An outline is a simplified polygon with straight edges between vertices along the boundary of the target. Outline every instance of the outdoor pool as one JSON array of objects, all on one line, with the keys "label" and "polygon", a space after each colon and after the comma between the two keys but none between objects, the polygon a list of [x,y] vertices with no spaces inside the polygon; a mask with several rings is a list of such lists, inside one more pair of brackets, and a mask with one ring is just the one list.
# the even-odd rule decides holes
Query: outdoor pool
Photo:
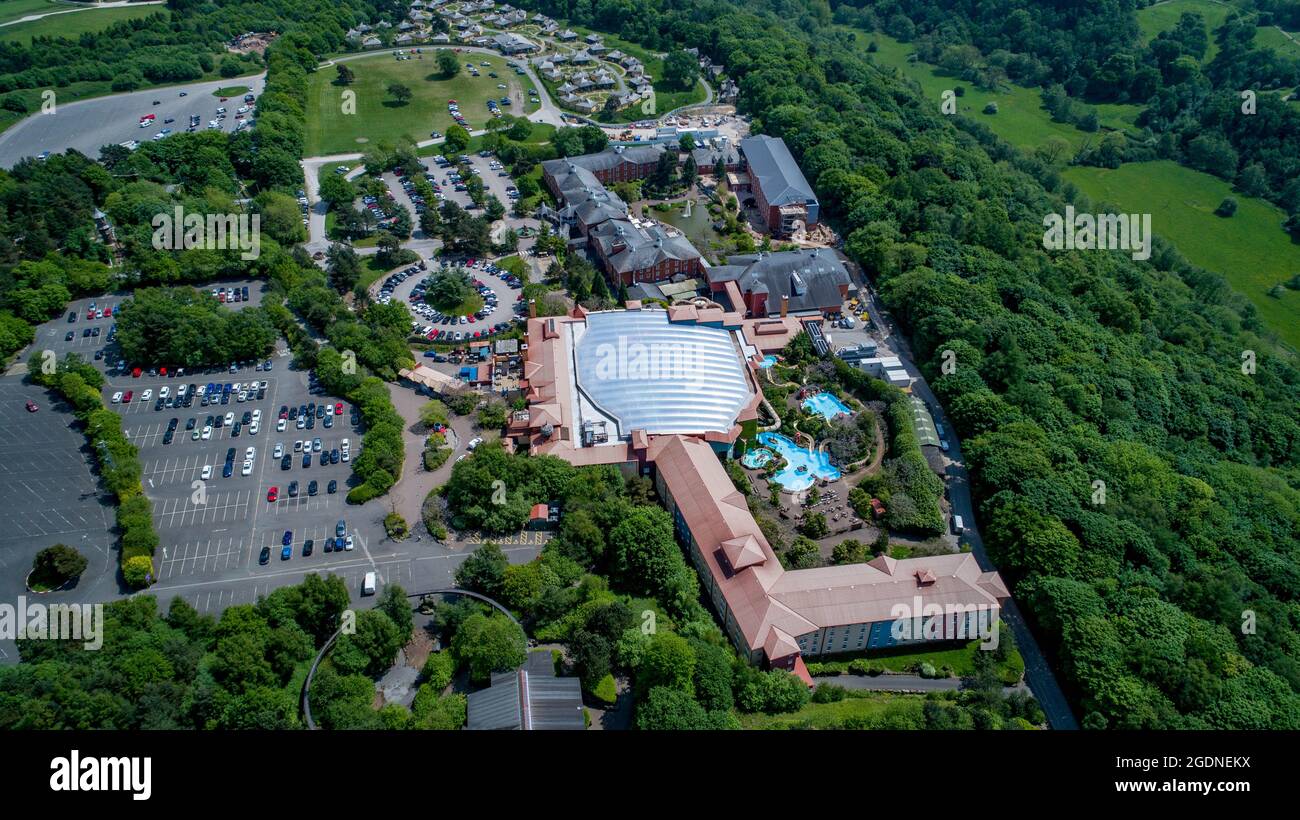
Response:
[{"label": "outdoor pool", "polygon": [[747,451],[741,459],[742,465],[751,469],[760,469],[766,466],[774,457],[774,453],[768,449],[762,448]]},{"label": "outdoor pool", "polygon": [[770,354],[765,356],[759,366],[761,368],[765,369],[774,366],[778,360],[776,356]]},{"label": "outdoor pool", "polygon": [[816,479],[837,480],[841,475],[840,471],[831,464],[828,456],[825,452],[815,451],[811,452],[798,446],[788,438],[776,433],[764,432],[757,435],[758,442],[775,450],[787,463],[786,467],[776,473],[772,478],[788,492],[797,492],[807,489],[813,485]]},{"label": "outdoor pool", "polygon": [[828,421],[839,415],[851,415],[852,411],[844,402],[831,393],[823,392],[809,397],[803,401],[802,406],[806,410],[820,414]]}]

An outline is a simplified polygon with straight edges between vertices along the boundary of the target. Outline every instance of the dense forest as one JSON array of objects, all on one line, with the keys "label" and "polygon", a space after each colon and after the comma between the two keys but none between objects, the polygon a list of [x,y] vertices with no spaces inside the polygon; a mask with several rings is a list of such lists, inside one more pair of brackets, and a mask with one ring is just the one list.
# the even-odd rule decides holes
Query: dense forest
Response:
[{"label": "dense forest", "polygon": [[[960,131],[886,69],[876,67],[824,3],[750,2],[742,9],[727,3],[526,0],[523,5],[664,49],[676,44],[699,47],[741,85],[740,105],[759,131],[783,137],[816,187],[826,211],[912,340],[915,354],[966,443],[986,542],[1035,624],[1088,728],[1300,728],[1300,576],[1295,569],[1300,552],[1300,374],[1293,360],[1274,354],[1251,310],[1217,276],[1193,269],[1166,245],[1144,264],[1115,253],[1049,255],[1040,248],[1042,217],[1064,210],[1063,187],[1047,167],[988,136]],[[1096,47],[1125,28],[1075,4],[1032,4],[1074,15],[1059,27],[1074,33],[1061,51]],[[946,349],[956,353],[956,372],[942,373],[938,366]]]}]

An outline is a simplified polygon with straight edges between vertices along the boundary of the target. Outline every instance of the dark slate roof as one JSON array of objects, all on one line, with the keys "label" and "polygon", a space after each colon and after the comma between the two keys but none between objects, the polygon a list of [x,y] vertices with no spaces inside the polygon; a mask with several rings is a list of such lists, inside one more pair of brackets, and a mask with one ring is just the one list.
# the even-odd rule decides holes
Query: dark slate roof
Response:
[{"label": "dark slate roof", "polygon": [[751,178],[755,178],[769,204],[776,206],[794,203],[816,202],[815,194],[783,140],[764,135],[743,138],[740,145],[745,157]]},{"label": "dark slate roof", "polygon": [[467,728],[471,730],[585,730],[580,679],[571,677],[555,677],[552,657],[548,651],[530,652],[524,667],[518,670],[494,675],[489,688],[468,695]]},{"label": "dark slate roof", "polygon": [[[585,729],[580,679],[573,677],[558,677],[535,674],[521,670],[496,676],[489,688],[468,695],[467,729],[472,730],[580,730]],[[521,697],[521,685],[527,694],[527,698]]]},{"label": "dark slate roof", "polygon": [[[789,310],[799,312],[838,305],[841,301],[839,286],[851,284],[851,278],[843,264],[830,249],[805,249],[792,251],[735,256],[730,256],[722,270],[741,265],[746,269],[737,279],[742,292],[766,293],[768,310],[773,311],[779,307],[781,296],[789,296]],[[713,282],[713,269],[709,276]]]},{"label": "dark slate roof", "polygon": [[597,153],[568,158],[566,161],[587,169],[591,171],[608,170],[616,167],[624,161],[640,164],[655,163],[664,151],[663,147],[658,145],[644,145],[613,148]]},{"label": "dark slate roof", "polygon": [[723,160],[724,164],[729,166],[739,164],[739,153],[734,144],[729,144],[723,147],[697,147],[691,152],[699,169],[706,170],[715,166],[719,158]]},{"label": "dark slate roof", "polygon": [[[657,225],[640,227],[625,219],[610,219],[591,231],[589,237],[599,244],[611,267],[619,273],[644,269],[662,261],[673,260],[686,261],[699,258],[700,252],[679,232],[669,232]],[[611,249],[621,241],[626,247],[615,254]]]},{"label": "dark slate roof", "polygon": [[519,691],[519,672],[509,672],[493,676],[491,687],[468,695],[467,716],[467,728],[471,730],[491,730],[512,729],[517,730],[522,728],[521,702]]}]

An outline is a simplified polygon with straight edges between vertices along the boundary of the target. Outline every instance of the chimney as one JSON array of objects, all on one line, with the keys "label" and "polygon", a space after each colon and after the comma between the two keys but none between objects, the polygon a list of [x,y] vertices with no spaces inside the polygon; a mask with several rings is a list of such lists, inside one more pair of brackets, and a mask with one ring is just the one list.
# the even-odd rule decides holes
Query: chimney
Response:
[{"label": "chimney", "polygon": [[780,314],[783,319],[788,315],[789,300],[789,295],[782,295],[781,300],[781,307]]},{"label": "chimney", "polygon": [[536,318],[536,306],[535,299],[530,299],[529,301],[528,308],[529,318]]}]

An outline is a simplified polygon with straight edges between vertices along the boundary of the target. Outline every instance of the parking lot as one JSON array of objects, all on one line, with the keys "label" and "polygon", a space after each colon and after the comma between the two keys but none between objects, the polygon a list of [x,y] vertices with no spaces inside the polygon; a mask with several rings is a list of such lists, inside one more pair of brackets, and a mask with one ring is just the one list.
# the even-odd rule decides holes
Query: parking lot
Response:
[{"label": "parking lot", "polygon": [[[250,77],[187,84],[112,95],[59,105],[50,113],[33,114],[0,135],[0,167],[8,168],[24,157],[37,156],[46,150],[58,154],[72,147],[93,158],[98,157],[102,146],[150,139],[165,127],[175,132],[184,132],[193,113],[200,116],[200,128],[205,128],[219,106],[242,105],[235,96],[223,104],[213,93],[217,89],[234,85],[248,86],[256,96],[263,92],[265,74]],[[157,126],[139,128],[140,117],[153,113]],[[235,120],[227,119],[222,123],[227,134],[233,129]]]},{"label": "parking lot", "polygon": [[[231,604],[251,603],[278,586],[300,583],[308,572],[326,572],[342,576],[357,603],[363,574],[375,570],[381,582],[422,589],[452,585],[455,568],[474,548],[466,543],[439,544],[424,534],[417,520],[412,538],[399,543],[387,539],[382,523],[389,506],[383,497],[360,506],[346,505],[352,462],[362,450],[362,433],[347,401],[328,429],[313,412],[311,428],[286,420],[285,431],[276,430],[280,408],[340,402],[312,388],[308,372],[295,370],[281,340],[268,370],[247,366],[179,376],[111,370],[92,354],[107,347],[113,360],[117,351],[106,344],[112,317],[85,319],[91,301],[99,309],[120,304],[120,296],[76,300],[67,308],[78,316],[69,324],[66,313],[38,328],[34,349],[79,353],[107,374],[102,394],[106,405],[122,416],[124,433],[139,449],[143,483],[160,537],[156,583],[148,590],[164,604],[177,594],[204,612],[217,613]],[[0,445],[0,600],[16,600],[36,551],[57,542],[80,548],[91,564],[75,589],[57,594],[61,601],[108,601],[129,593],[118,584],[113,500],[98,492],[91,456],[68,408],[51,404],[51,393],[22,381],[21,373],[0,379],[0,420],[23,433]],[[266,382],[265,395],[239,403],[233,391],[225,404],[154,408],[164,386],[174,403],[179,386]],[[512,561],[523,562],[534,558],[542,545],[522,536],[505,548]],[[342,518],[354,549],[326,553],[323,546]],[[320,455],[341,447],[343,437],[350,440],[350,460],[321,464]],[[225,424],[226,412],[236,422],[260,409],[259,433]],[[294,442],[310,448],[318,437],[322,445],[305,467]],[[272,456],[277,441],[292,455],[287,470]],[[256,448],[249,475],[241,475],[247,447]],[[291,558],[280,558],[285,531],[291,532]],[[0,644],[0,662],[14,661],[13,646]],[[251,283],[249,304],[258,304],[262,288]],[[223,471],[229,449],[235,449],[230,478]],[[133,401],[112,403],[113,395],[130,390]],[[102,328],[99,336],[82,337],[86,326]],[[207,440],[201,435],[210,414],[214,423]],[[164,443],[172,418],[177,420],[171,443]],[[24,407],[29,397],[41,407],[33,414]],[[313,540],[312,555],[303,556],[305,540]],[[267,564],[260,564],[262,547],[270,547]],[[277,487],[277,501],[266,501],[271,486]],[[315,496],[308,493],[311,480],[319,482]],[[336,492],[328,493],[328,482],[336,481]],[[298,481],[296,497],[288,488]]]},{"label": "parking lot", "polygon": [[[424,271],[405,269],[376,282],[376,298],[382,302],[394,300],[406,303],[411,310],[414,332],[421,332],[432,341],[448,343],[473,341],[477,338],[489,338],[509,330],[511,326],[521,321],[521,288],[510,281],[510,277],[485,261],[475,260],[473,265],[468,264],[469,260],[442,259],[439,265],[431,265]],[[484,318],[466,317],[466,322],[452,321],[455,317],[438,315],[422,301],[423,283],[442,268],[464,264],[471,276],[479,282],[478,288],[488,312]],[[460,339],[449,338],[449,334],[462,334]]]}]

